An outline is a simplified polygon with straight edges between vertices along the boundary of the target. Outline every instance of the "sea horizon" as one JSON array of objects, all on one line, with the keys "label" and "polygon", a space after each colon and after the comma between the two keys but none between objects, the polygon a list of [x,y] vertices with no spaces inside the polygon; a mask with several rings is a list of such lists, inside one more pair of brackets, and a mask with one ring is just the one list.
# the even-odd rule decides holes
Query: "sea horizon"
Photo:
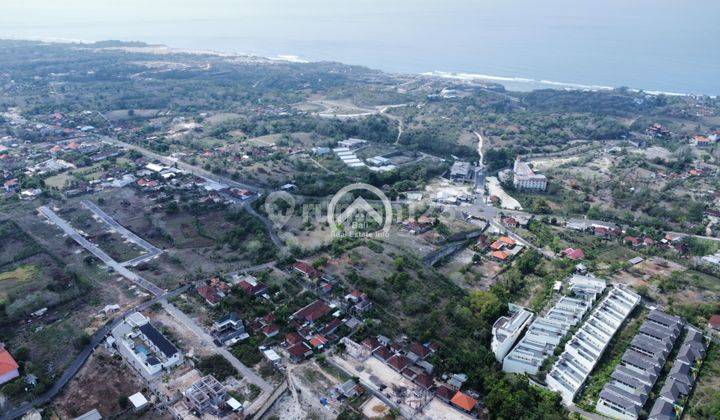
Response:
[{"label": "sea horizon", "polygon": [[[0,38],[28,39],[105,40],[139,41],[182,49],[309,61],[329,61],[362,66],[396,74],[419,74],[500,82],[510,89],[527,90],[534,88],[585,89],[603,90],[620,87],[657,93],[720,96],[720,52],[716,45],[720,35],[720,3],[715,0],[694,0],[690,2],[643,0],[608,0],[579,4],[574,0],[550,0],[540,3],[530,0],[499,2],[495,0],[395,0],[391,1],[363,0],[340,4],[331,0],[203,0],[152,0],[130,0],[101,6],[88,0],[59,4],[50,0],[29,0],[5,5],[0,20]],[[29,4],[41,5],[29,13]]]},{"label": "sea horizon", "polygon": [[95,43],[113,41],[129,43],[144,43],[148,47],[161,47],[173,52],[199,55],[208,54],[222,56],[251,57],[275,61],[280,61],[305,64],[327,62],[334,62],[346,65],[355,65],[393,75],[400,75],[421,76],[433,78],[450,79],[469,82],[474,81],[481,81],[499,84],[509,91],[524,92],[543,89],[550,89],[572,91],[610,91],[623,88],[633,92],[651,95],[680,96],[701,96],[716,98],[720,95],[697,93],[673,92],[651,90],[630,86],[611,86],[537,79],[530,77],[491,75],[461,71],[432,70],[412,73],[406,72],[395,72],[360,64],[351,64],[336,60],[310,60],[294,54],[279,54],[275,56],[267,56],[243,52],[221,51],[209,49],[192,49],[177,47],[161,43],[149,43],[136,39],[101,39],[95,40],[48,37],[29,38],[25,37],[0,37],[0,41],[21,41],[66,44],[72,44],[91,45]]}]

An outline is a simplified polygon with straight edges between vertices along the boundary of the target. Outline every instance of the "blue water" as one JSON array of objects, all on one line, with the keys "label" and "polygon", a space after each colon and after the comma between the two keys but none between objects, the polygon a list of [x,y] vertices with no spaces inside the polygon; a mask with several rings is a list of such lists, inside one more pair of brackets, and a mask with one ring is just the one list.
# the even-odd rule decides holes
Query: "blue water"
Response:
[{"label": "blue water", "polygon": [[616,87],[621,86],[656,91],[720,95],[720,0],[511,0],[443,0],[127,0],[120,2],[81,0],[62,2],[51,0],[25,0],[3,5],[0,17],[0,37],[27,38],[58,38],[84,40],[119,39],[162,43],[173,47],[256,54],[264,56],[294,55],[307,60],[331,60],[364,65],[392,72],[413,73],[440,71],[534,79],[533,87],[541,80],[571,84]]}]

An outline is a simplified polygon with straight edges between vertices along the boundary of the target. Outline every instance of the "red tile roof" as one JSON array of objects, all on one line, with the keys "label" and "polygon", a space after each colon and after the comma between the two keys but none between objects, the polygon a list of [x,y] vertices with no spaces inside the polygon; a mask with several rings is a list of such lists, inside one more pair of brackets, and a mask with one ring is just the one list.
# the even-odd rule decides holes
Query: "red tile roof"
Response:
[{"label": "red tile roof", "polygon": [[311,339],[310,342],[312,346],[318,348],[316,347],[324,346],[328,341],[326,338],[321,335],[317,335]]},{"label": "red tile roof", "polygon": [[382,360],[385,361],[392,357],[393,355],[394,354],[390,351],[388,347],[383,346],[373,351],[373,354]]},{"label": "red tile roof", "polygon": [[318,299],[314,302],[297,311],[293,316],[295,318],[303,319],[307,321],[312,322],[320,318],[330,312],[331,308],[323,301]]},{"label": "red tile roof", "polygon": [[567,258],[574,261],[583,259],[585,255],[582,249],[577,248],[577,249],[569,247],[564,250],[563,251],[563,252]]},{"label": "red tile roof", "polygon": [[498,239],[499,241],[504,243],[509,246],[513,246],[516,245],[516,241],[511,238],[507,236],[503,236]]},{"label": "red tile roof", "polygon": [[453,396],[454,395],[454,391],[448,387],[444,385],[443,385],[439,387],[438,387],[435,392],[436,396],[446,401],[449,401]]},{"label": "red tile roof", "polygon": [[311,278],[315,278],[320,277],[320,272],[316,269],[310,265],[302,261],[297,261],[293,266],[294,269],[298,271]]},{"label": "red tile roof", "polygon": [[369,337],[362,341],[362,345],[366,347],[368,349],[372,351],[381,346],[380,342],[374,337]]},{"label": "red tile roof", "polygon": [[500,250],[505,244],[502,242],[498,240],[497,240],[490,245],[490,248],[494,250]]},{"label": "red tile roof", "polygon": [[293,357],[299,358],[300,357],[304,357],[312,353],[311,349],[305,342],[301,342],[292,346],[287,350],[289,354]]},{"label": "red tile roof", "polygon": [[278,333],[279,331],[279,326],[275,325],[276,324],[272,324],[264,327],[262,330],[265,335],[269,337],[274,335]]},{"label": "red tile roof", "polygon": [[19,368],[18,364],[10,354],[4,347],[0,346],[0,376],[3,376],[16,370]]},{"label": "red tile roof", "polygon": [[285,341],[289,346],[293,346],[303,341],[303,339],[301,335],[296,332],[292,332],[285,335]]},{"label": "red tile roof", "polygon": [[342,325],[342,321],[341,320],[336,318],[329,322],[326,326],[322,328],[321,333],[325,335],[327,335],[331,334],[336,331],[335,330]]},{"label": "red tile roof", "polygon": [[503,251],[493,251],[492,254],[493,257],[503,261],[508,259],[509,258],[509,254],[507,252]]},{"label": "red tile roof", "polygon": [[451,403],[459,407],[468,412],[473,410],[477,406],[477,401],[471,397],[459,391],[451,398]]},{"label": "red tile roof", "polygon": [[211,304],[214,305],[220,302],[221,298],[217,293],[216,289],[214,287],[206,285],[202,285],[197,288],[197,292]]},{"label": "red tile roof", "polygon": [[277,317],[273,312],[270,313],[266,315],[262,318],[265,323],[271,323],[275,321],[276,321]]},{"label": "red tile roof", "polygon": [[630,243],[634,246],[636,246],[640,244],[640,242],[639,238],[632,236],[626,236],[624,239],[624,241]]},{"label": "red tile roof", "polygon": [[417,355],[421,358],[423,358],[430,354],[432,352],[428,348],[417,342],[415,342],[411,345],[409,350],[413,353]]},{"label": "red tile roof", "polygon": [[267,285],[261,282],[257,282],[255,285],[251,283],[246,280],[242,280],[238,285],[246,294],[253,296],[264,293],[268,289]]},{"label": "red tile roof", "polygon": [[398,371],[401,371],[410,364],[410,360],[407,357],[398,355],[395,355],[386,361],[392,367]]},{"label": "red tile roof", "polygon": [[720,329],[720,315],[716,314],[710,317],[709,322],[710,327],[714,329]]},{"label": "red tile roof", "polygon": [[414,382],[416,383],[425,389],[428,389],[432,387],[434,383],[433,378],[433,377],[425,373],[422,373],[415,377]]}]

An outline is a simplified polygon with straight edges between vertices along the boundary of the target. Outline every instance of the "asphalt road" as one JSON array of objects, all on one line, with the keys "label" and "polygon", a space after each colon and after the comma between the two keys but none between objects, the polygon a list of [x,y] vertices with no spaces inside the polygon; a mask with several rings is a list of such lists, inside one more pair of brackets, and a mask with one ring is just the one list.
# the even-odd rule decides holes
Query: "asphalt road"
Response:
[{"label": "asphalt road", "polygon": [[257,196],[247,200],[243,204],[243,208],[249,213],[257,218],[265,225],[269,235],[273,243],[277,247],[281,250],[285,248],[285,244],[280,238],[277,234],[274,224],[266,217],[262,215],[256,211],[252,204],[258,198]]},{"label": "asphalt road", "polygon": [[82,200],[81,203],[87,208],[100,218],[113,229],[119,233],[125,238],[145,250],[147,254],[143,255],[122,263],[123,266],[133,266],[141,262],[146,261],[160,255],[163,251],[138,236],[120,224],[96,205],[88,200]]},{"label": "asphalt road", "polygon": [[[137,311],[144,311],[154,304],[160,301],[161,297],[156,297],[125,312],[120,316],[94,333],[90,342],[73,361],[48,391],[31,401],[23,404],[15,408],[2,413],[0,419],[7,420],[18,418],[23,416],[32,409],[50,402],[78,372],[82,367],[96,347],[101,344],[109,333],[114,328],[128,315]],[[168,298],[173,297],[186,291],[190,286],[186,285],[162,296],[162,298]]]},{"label": "asphalt road", "polygon": [[42,214],[59,227],[74,240],[90,252],[108,266],[112,268],[119,274],[156,296],[161,296],[167,292],[151,282],[134,273],[116,261],[94,244],[81,235],[68,223],[48,207],[43,206],[38,209]]},{"label": "asphalt road", "polygon": [[175,319],[189,329],[217,353],[221,355],[236,368],[244,378],[262,389],[262,393],[245,412],[246,416],[251,416],[264,405],[273,392],[273,386],[266,381],[252,370],[246,366],[229,351],[223,347],[216,347],[213,343],[213,338],[198,325],[187,315],[181,311],[166,299],[161,299],[160,302],[165,310]]},{"label": "asphalt road", "polygon": [[[205,180],[230,186],[249,190],[259,194],[266,190],[262,187],[257,185],[244,183],[211,173],[211,172],[193,165],[181,161],[181,160],[156,153],[142,147],[108,137],[105,137],[106,140],[116,145],[137,151],[146,156],[160,161],[169,166],[175,166]],[[277,234],[275,227],[271,221],[257,212],[251,205],[259,196],[256,196],[242,202],[243,208],[251,214],[261,220],[266,227],[272,242],[280,249],[285,249],[285,244]]]},{"label": "asphalt road", "polygon": [[225,274],[229,277],[232,277],[236,275],[254,272],[261,271],[275,266],[276,262],[275,260],[265,263],[249,267]]},{"label": "asphalt road", "polygon": [[239,182],[225,177],[214,174],[211,172],[196,166],[184,162],[178,159],[159,154],[142,147],[128,143],[109,137],[103,137],[103,139],[118,146],[124,147],[130,149],[135,150],[146,156],[160,161],[169,166],[175,166],[205,180],[228,185],[233,187],[251,190],[254,192],[262,192],[263,188],[261,186]]}]

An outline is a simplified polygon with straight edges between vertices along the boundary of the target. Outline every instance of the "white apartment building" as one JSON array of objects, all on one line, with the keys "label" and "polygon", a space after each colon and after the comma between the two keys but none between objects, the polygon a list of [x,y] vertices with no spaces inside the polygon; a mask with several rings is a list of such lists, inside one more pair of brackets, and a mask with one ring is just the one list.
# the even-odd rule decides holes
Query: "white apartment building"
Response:
[{"label": "white apartment building", "polygon": [[146,378],[152,378],[163,370],[171,368],[182,363],[183,359],[182,353],[171,343],[150,323],[148,318],[138,312],[134,312],[126,317],[121,323],[111,331],[118,351]]},{"label": "white apartment building", "polygon": [[533,319],[533,313],[523,308],[521,308],[508,316],[500,317],[494,324],[492,330],[492,337],[491,348],[498,362],[502,362],[505,357],[527,326]]},{"label": "white apartment building", "polygon": [[519,158],[515,160],[513,170],[513,184],[516,189],[520,189],[540,191],[546,190],[547,186],[547,180],[546,176],[534,173],[534,171],[529,167],[527,163],[522,161]]},{"label": "white apartment building", "polygon": [[569,329],[580,321],[585,313],[590,309],[591,303],[585,300],[562,296],[545,317],[537,317],[530,325],[525,335],[503,360],[503,371],[510,373],[520,373],[537,374],[544,360],[551,355]]}]

